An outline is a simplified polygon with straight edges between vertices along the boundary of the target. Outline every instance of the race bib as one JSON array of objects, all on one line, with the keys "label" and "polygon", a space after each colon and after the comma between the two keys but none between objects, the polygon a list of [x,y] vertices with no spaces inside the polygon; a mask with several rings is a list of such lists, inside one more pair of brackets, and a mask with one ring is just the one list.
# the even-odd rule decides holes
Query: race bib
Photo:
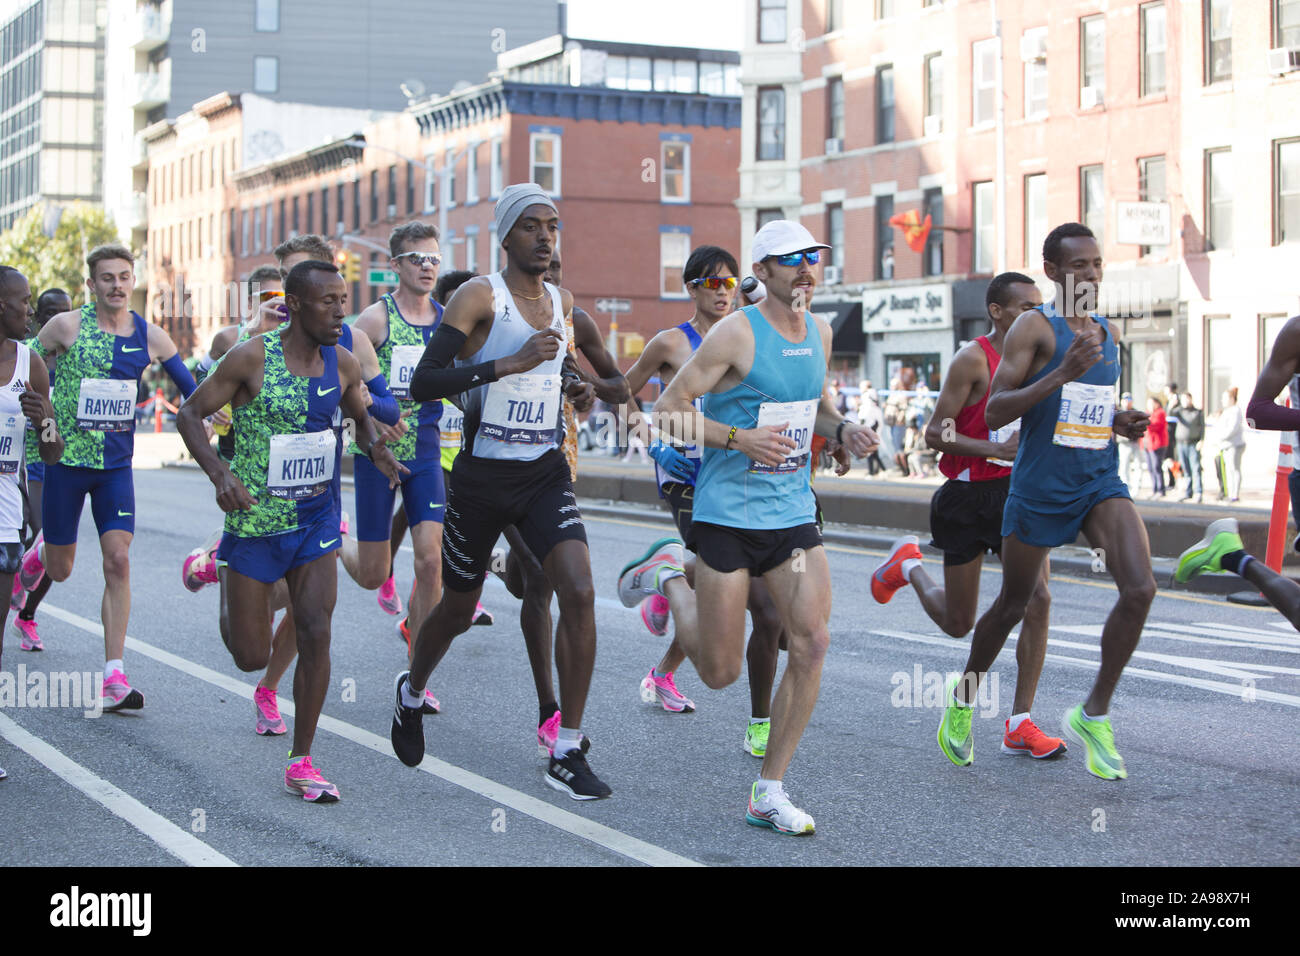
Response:
[{"label": "race bib", "polygon": [[1075,448],[1097,450],[1106,448],[1111,441],[1113,420],[1115,409],[1115,387],[1069,382],[1062,387],[1061,402],[1053,437],[1053,444]]},{"label": "race bib", "polygon": [[444,403],[439,425],[440,433],[440,444],[441,448],[459,449],[461,445],[461,436],[464,414],[460,409],[449,403]]},{"label": "race bib", "polygon": [[[1018,418],[999,429],[990,430],[988,440],[993,443],[1001,443],[1010,440],[1011,435],[1020,431],[1022,420]],[[1014,462],[989,457],[989,462],[995,465],[1008,468],[1013,467]]]},{"label": "race bib", "polygon": [[310,499],[326,491],[333,480],[337,437],[331,429],[318,432],[287,435],[272,435],[270,441],[267,492],[273,498],[295,501]]},{"label": "race bib", "polygon": [[22,463],[25,446],[25,429],[27,421],[26,416],[16,415],[0,415],[0,475],[16,474]]},{"label": "race bib", "polygon": [[405,345],[392,347],[390,387],[393,395],[401,399],[410,399],[410,382],[416,367],[424,353],[425,349],[423,345]]},{"label": "race bib", "polygon": [[479,432],[483,437],[513,444],[548,444],[556,441],[556,427],[559,420],[561,393],[560,388],[561,380],[558,374],[525,374],[509,375],[489,385]]},{"label": "race bib", "polygon": [[757,426],[761,428],[789,423],[783,434],[796,442],[796,447],[780,465],[773,466],[751,461],[748,472],[758,474],[787,474],[795,472],[807,465],[810,457],[811,442],[819,399],[787,403],[764,402],[760,405]]},{"label": "race bib", "polygon": [[83,430],[107,432],[119,432],[130,431],[134,423],[136,385],[132,380],[83,379],[80,384],[77,415],[77,426]]}]

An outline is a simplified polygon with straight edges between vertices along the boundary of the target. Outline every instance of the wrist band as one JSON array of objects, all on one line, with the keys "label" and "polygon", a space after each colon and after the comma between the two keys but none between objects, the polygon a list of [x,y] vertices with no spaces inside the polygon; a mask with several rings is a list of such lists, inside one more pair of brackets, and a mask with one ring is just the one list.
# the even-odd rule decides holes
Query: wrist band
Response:
[{"label": "wrist band", "polygon": [[835,441],[842,444],[842,433],[844,428],[847,423],[847,419],[842,419],[837,428],[835,435]]},{"label": "wrist band", "polygon": [[737,426],[731,426],[726,443],[724,446],[724,450],[729,449],[734,439],[737,432]]}]

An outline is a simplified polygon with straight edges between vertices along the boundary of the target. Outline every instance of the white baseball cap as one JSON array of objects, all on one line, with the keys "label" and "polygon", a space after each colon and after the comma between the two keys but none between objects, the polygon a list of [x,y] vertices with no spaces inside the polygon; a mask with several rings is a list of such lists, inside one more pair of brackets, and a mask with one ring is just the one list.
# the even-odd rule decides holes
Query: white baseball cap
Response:
[{"label": "white baseball cap", "polygon": [[752,243],[752,258],[754,262],[759,262],[770,256],[790,254],[811,249],[831,249],[828,244],[817,242],[807,228],[799,223],[787,220],[775,220],[764,225],[756,234]]}]

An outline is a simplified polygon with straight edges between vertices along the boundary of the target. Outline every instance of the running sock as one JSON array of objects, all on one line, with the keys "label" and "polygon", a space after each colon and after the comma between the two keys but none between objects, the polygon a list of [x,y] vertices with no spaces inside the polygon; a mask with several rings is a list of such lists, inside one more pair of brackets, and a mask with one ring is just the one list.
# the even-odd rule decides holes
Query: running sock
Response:
[{"label": "running sock", "polygon": [[750,725],[765,723],[770,723],[770,717],[765,717],[761,718],[755,717],[751,717],[749,721]]},{"label": "running sock", "polygon": [[52,580],[47,574],[34,590],[28,593],[26,602],[23,609],[18,612],[18,618],[27,621],[32,621],[40,604],[52,585]]},{"label": "running sock", "polygon": [[664,564],[656,574],[655,583],[656,589],[663,595],[666,583],[674,578],[680,577],[685,578],[684,569],[678,566]]},{"label": "running sock", "polygon": [[910,573],[916,568],[922,567],[923,563],[921,559],[911,558],[903,561],[901,565],[901,570],[904,578],[910,580]]},{"label": "running sock", "polygon": [[1219,563],[1222,569],[1239,575],[1244,571],[1245,565],[1252,558],[1243,550],[1237,550],[1226,554],[1220,557]]},{"label": "running sock", "polygon": [[556,702],[553,698],[546,703],[539,706],[539,718],[538,725],[540,726],[552,717],[560,709],[557,700]]},{"label": "running sock", "polygon": [[665,672],[661,673],[655,667],[652,671],[652,677],[661,679],[667,677],[670,672]]},{"label": "running sock", "polygon": [[408,676],[401,685],[400,692],[403,706],[413,709],[418,709],[422,707],[424,698],[422,693],[418,694],[412,691]]},{"label": "running sock", "polygon": [[756,782],[758,791],[758,796],[761,797],[769,792],[774,793],[780,793],[783,789],[783,784],[781,780],[770,780],[762,778],[758,778]]},{"label": "running sock", "polygon": [[298,755],[291,752],[288,758],[288,764],[291,766],[301,761],[310,759],[310,755]]},{"label": "running sock", "polygon": [[1103,722],[1108,720],[1108,715],[1093,716],[1089,715],[1081,706],[1080,711],[1083,720],[1091,722]]},{"label": "running sock", "polygon": [[107,660],[104,669],[104,675],[105,679],[110,678],[115,671],[120,671],[124,673],[124,667],[122,659]]},{"label": "running sock", "polygon": [[1029,719],[1030,714],[1027,712],[1021,714],[1013,715],[1009,718],[1007,728],[1008,732],[1012,732],[1016,731],[1022,722]]},{"label": "running sock", "polygon": [[557,734],[557,741],[553,753],[563,756],[568,754],[572,750],[580,750],[582,735],[578,729],[560,727]]}]

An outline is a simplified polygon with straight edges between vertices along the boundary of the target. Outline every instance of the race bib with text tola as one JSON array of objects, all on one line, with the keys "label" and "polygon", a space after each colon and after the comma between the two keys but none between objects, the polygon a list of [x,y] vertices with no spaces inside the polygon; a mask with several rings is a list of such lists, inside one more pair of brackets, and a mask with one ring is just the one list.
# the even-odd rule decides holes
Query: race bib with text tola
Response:
[{"label": "race bib with text tola", "polygon": [[751,461],[748,471],[752,474],[787,474],[795,472],[806,466],[810,458],[811,442],[819,398],[810,400],[786,403],[766,402],[760,404],[757,427],[762,428],[789,423],[781,434],[794,440],[797,445],[780,465],[773,466]]},{"label": "race bib with text tola", "polygon": [[1067,447],[1096,450],[1106,448],[1111,441],[1113,420],[1115,409],[1115,385],[1093,385],[1076,382],[1068,382],[1062,388],[1060,406],[1052,443]]},{"label": "race bib with text tola", "polygon": [[561,395],[559,374],[524,374],[509,375],[489,385],[479,430],[480,436],[512,444],[547,444],[555,442]]},{"label": "race bib with text tola", "polygon": [[131,380],[120,380],[87,378],[81,381],[77,409],[77,426],[86,431],[119,432],[130,431],[134,423],[136,384]]},{"label": "race bib with text tola", "polygon": [[423,345],[401,345],[392,348],[390,388],[394,396],[401,399],[410,399],[410,382],[415,370],[425,350]]},{"label": "race bib with text tola", "polygon": [[333,479],[337,438],[333,430],[327,429],[318,432],[271,436],[270,441],[267,493],[274,498],[296,501],[309,499],[326,491]]}]

